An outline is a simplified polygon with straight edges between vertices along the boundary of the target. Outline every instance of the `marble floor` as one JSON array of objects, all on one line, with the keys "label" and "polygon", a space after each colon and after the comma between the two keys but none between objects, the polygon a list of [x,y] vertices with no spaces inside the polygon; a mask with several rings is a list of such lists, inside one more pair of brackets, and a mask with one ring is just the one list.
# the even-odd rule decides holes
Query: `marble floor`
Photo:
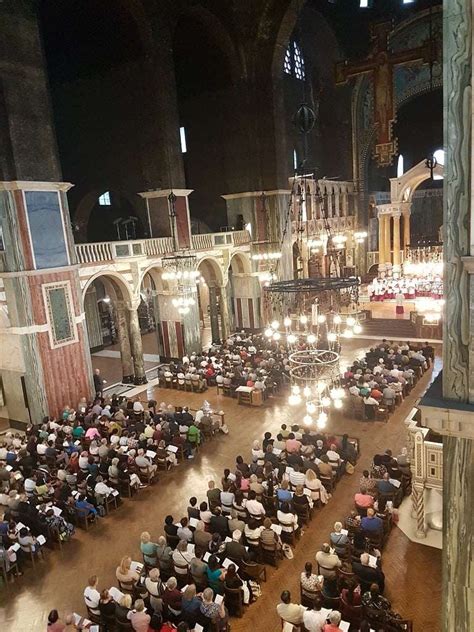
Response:
[{"label": "marble floor", "polygon": [[[290,408],[282,397],[268,400],[263,408],[242,408],[234,400],[218,395],[214,388],[202,395],[155,389],[154,399],[177,405],[185,403],[194,408],[200,406],[205,397],[215,409],[224,409],[230,431],[227,436],[221,435],[202,448],[197,458],[180,465],[173,472],[162,474],[157,484],[141,491],[133,500],[126,499],[121,507],[89,532],[79,530],[74,538],[62,551],[47,552],[46,560],[31,568],[8,590],[0,589],[0,629],[15,632],[35,632],[45,629],[46,614],[54,607],[62,613],[77,611],[84,614],[82,591],[90,574],[98,573],[100,588],[115,585],[115,569],[124,553],[139,560],[139,534],[146,529],[156,538],[161,534],[164,516],[171,511],[177,519],[185,512],[190,495],[204,496],[209,478],[220,479],[224,467],[233,465],[237,453],[249,459],[252,440],[261,437],[266,430],[275,432],[283,422],[294,423],[300,411]],[[335,413],[331,415],[329,428],[337,433],[347,432],[360,439],[361,455],[354,475],[343,477],[327,507],[318,511],[296,548],[294,560],[284,560],[278,570],[267,568],[268,581],[262,586],[263,594],[256,604],[249,607],[242,619],[232,621],[232,632],[264,632],[279,630],[279,623],[275,610],[281,590],[288,587],[298,600],[298,577],[306,561],[313,560],[316,550],[326,540],[335,520],[343,518],[352,507],[352,500],[361,471],[368,466],[374,453],[390,447],[396,452],[405,444],[404,419],[429,383],[430,375],[426,375],[387,423],[354,421]],[[387,579],[387,595],[396,610],[414,621],[414,631],[440,631],[441,565],[441,550],[415,544],[395,526],[383,554],[383,566]],[[371,341],[351,341],[342,351],[346,359],[362,352]]]}]

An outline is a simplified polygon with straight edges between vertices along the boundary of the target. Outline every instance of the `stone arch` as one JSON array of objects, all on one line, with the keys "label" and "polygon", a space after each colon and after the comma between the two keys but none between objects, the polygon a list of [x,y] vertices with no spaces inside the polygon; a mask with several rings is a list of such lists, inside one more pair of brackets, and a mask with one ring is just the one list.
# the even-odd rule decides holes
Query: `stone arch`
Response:
[{"label": "stone arch", "polygon": [[[399,178],[393,178],[390,180],[391,188],[391,204],[409,204],[412,199],[414,191],[425,181],[431,178],[430,170],[426,166],[424,161],[422,161],[410,169]],[[444,167],[438,163],[434,170],[435,175],[442,177],[444,173]]]},{"label": "stone arch", "polygon": [[168,289],[168,285],[167,281],[163,281],[162,277],[163,267],[154,263],[152,263],[140,273],[139,286],[141,286],[147,274],[150,276],[154,284],[156,290],[160,291]]},{"label": "stone arch", "polygon": [[[140,221],[141,231],[147,231],[148,227],[145,220],[145,210],[143,201],[139,196],[111,187],[101,187],[92,189],[83,195],[78,201],[72,222],[76,240],[79,242],[85,242],[89,241],[88,232],[91,217],[97,207],[100,196],[107,192],[112,193],[112,199],[117,199],[124,207],[128,205],[128,210],[133,212],[134,216]],[[104,239],[104,241],[117,241],[119,237],[111,234],[108,239]]]},{"label": "stone arch", "polygon": [[197,268],[205,280],[208,286],[222,286],[224,283],[224,275],[222,271],[220,262],[214,257],[209,256],[205,256],[199,260],[197,264]]},{"label": "stone arch", "polygon": [[252,267],[250,259],[246,253],[240,252],[235,252],[231,257],[228,269],[231,269],[234,274],[251,274],[252,270]]},{"label": "stone arch", "polygon": [[239,52],[228,30],[216,14],[203,6],[190,6],[184,3],[176,15],[174,27],[175,32],[181,19],[191,19],[197,22],[210,33],[212,33],[212,37],[219,49],[225,56],[230,70],[233,83],[246,76],[245,58]]},{"label": "stone arch", "polygon": [[105,287],[112,295],[112,297],[119,301],[122,301],[128,304],[132,304],[134,299],[139,289],[135,293],[125,278],[119,273],[112,270],[108,270],[104,271],[101,271],[95,274],[88,279],[82,290],[82,300],[83,302],[88,289],[97,278],[103,282]]}]

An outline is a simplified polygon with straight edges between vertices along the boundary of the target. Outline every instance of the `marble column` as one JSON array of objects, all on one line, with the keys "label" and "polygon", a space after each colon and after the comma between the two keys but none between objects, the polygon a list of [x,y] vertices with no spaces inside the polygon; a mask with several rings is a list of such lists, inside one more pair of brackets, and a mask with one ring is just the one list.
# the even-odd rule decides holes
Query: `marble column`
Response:
[{"label": "marble column", "polygon": [[120,351],[122,368],[122,383],[128,384],[134,382],[134,370],[130,344],[126,310],[124,304],[120,303],[115,307],[114,313],[115,317],[115,323],[118,339]]},{"label": "marble column", "polygon": [[134,374],[134,383],[137,385],[146,384],[147,380],[145,372],[143,355],[142,340],[137,309],[137,306],[133,305],[128,308],[128,312],[130,337],[130,346],[133,360]]},{"label": "marble column", "polygon": [[393,218],[393,266],[394,272],[400,272],[400,246],[401,248],[400,239],[400,213],[394,213]]},{"label": "marble column", "polygon": [[217,287],[209,284],[209,296],[210,318],[212,341],[214,343],[219,343],[220,341],[219,322],[218,318],[217,295]]},{"label": "marble column", "polygon": [[472,0],[451,0],[443,4],[443,47],[444,139],[445,157],[444,180],[444,274],[445,316],[443,320],[443,381],[442,421],[452,417],[453,423],[443,434],[443,473],[444,495],[443,520],[443,630],[472,630],[474,626],[474,447],[473,440],[474,412],[470,395],[474,322],[470,309],[470,296],[474,291],[463,259],[474,255],[472,236],[473,217],[472,152],[473,103],[472,98]]},{"label": "marble column", "polygon": [[227,286],[220,286],[220,304],[221,326],[222,340],[225,341],[231,332],[230,331],[228,301]]},{"label": "marble column", "polygon": [[443,630],[472,630],[474,626],[474,548],[473,544],[474,524],[474,443],[472,439],[444,436],[443,441],[443,588]]},{"label": "marble column", "polygon": [[385,264],[387,269],[391,267],[392,262],[391,249],[391,215],[385,215],[384,234],[384,240]]},{"label": "marble column", "polygon": [[384,229],[385,223],[385,215],[378,213],[378,225],[379,231],[378,235],[379,255],[379,271],[385,270],[385,233]]},{"label": "marble column", "polygon": [[416,536],[419,538],[426,538],[425,517],[424,488],[424,485],[419,483],[414,483],[412,486],[412,497],[413,509],[415,514],[416,526],[417,524]]},{"label": "marble column", "polygon": [[404,248],[406,248],[410,243],[410,211],[408,211],[403,214],[403,228],[404,236],[403,240]]},{"label": "marble column", "polygon": [[163,347],[162,340],[160,336],[160,326],[159,328],[160,319],[159,294],[157,290],[152,290],[152,306],[155,325],[155,333],[157,341],[158,353],[161,357],[163,354]]}]

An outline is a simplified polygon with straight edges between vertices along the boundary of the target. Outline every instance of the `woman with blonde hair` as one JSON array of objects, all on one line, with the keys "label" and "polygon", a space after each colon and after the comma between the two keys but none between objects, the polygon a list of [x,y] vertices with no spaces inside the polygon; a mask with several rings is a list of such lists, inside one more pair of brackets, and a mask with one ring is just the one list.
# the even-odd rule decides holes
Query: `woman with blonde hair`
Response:
[{"label": "woman with blonde hair", "polygon": [[311,468],[306,471],[305,482],[305,487],[311,491],[311,497],[313,501],[319,500],[325,505],[328,501],[328,494],[324,486],[316,474]]},{"label": "woman with blonde hair", "polygon": [[139,577],[139,573],[135,571],[131,570],[131,558],[128,556],[124,556],[121,560],[120,564],[116,570],[116,577],[119,583],[130,584],[130,583],[137,584]]},{"label": "woman with blonde hair", "polygon": [[151,618],[145,611],[145,605],[143,599],[137,599],[134,604],[134,609],[130,616],[130,621],[133,628],[134,632],[148,632],[148,629]]},{"label": "woman with blonde hair", "polygon": [[149,571],[148,576],[145,580],[144,585],[148,593],[151,607],[156,612],[161,613],[163,608],[163,602],[161,598],[165,588],[160,576],[160,570],[157,568],[153,568]]},{"label": "woman with blonde hair", "polygon": [[151,537],[148,531],[143,531],[140,537],[140,549],[142,553],[145,564],[149,566],[157,566],[157,544],[151,541]]}]

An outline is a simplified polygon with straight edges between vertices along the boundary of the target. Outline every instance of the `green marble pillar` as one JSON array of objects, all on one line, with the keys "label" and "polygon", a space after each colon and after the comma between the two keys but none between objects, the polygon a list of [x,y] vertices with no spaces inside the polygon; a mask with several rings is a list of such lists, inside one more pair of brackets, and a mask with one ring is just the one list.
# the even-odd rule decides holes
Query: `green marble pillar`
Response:
[{"label": "green marble pillar", "polygon": [[115,313],[115,324],[117,332],[121,358],[122,370],[122,383],[128,384],[134,382],[134,368],[130,344],[126,309],[122,302],[116,306]]},{"label": "green marble pillar", "polygon": [[134,371],[134,383],[138,385],[145,384],[147,383],[144,364],[142,342],[138,316],[137,306],[133,306],[128,308],[130,340],[130,344],[133,361]]}]

